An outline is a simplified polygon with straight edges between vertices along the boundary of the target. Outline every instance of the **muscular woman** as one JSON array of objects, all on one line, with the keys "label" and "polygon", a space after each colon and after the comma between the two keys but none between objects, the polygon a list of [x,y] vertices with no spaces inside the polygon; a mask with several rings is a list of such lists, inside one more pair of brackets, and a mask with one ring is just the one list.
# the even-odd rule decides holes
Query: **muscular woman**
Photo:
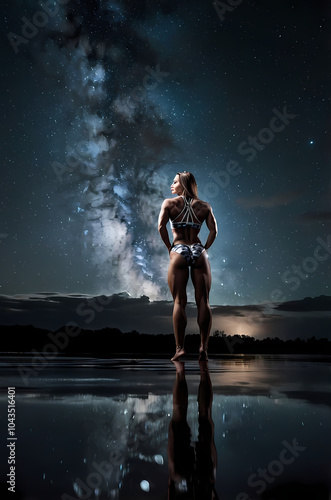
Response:
[{"label": "muscular woman", "polygon": [[[199,349],[199,360],[208,360],[207,350],[212,318],[209,302],[209,294],[211,283],[211,271],[207,251],[213,243],[217,235],[217,224],[210,205],[199,199],[196,181],[192,173],[184,171],[185,172],[177,173],[171,186],[171,191],[176,197],[163,200],[159,216],[158,229],[161,237],[168,250],[170,259],[168,274],[168,284],[174,300],[173,317],[173,325],[176,344],[176,352],[171,361],[177,360],[185,354],[184,341],[187,319],[185,310],[187,301],[186,288],[189,276],[189,267],[191,271],[191,277],[195,292],[195,299],[198,311],[197,321],[200,329],[201,341]],[[205,245],[202,244],[198,236],[203,222],[207,225],[209,232]],[[170,221],[173,235],[173,243],[171,244],[167,228],[168,221]]]}]

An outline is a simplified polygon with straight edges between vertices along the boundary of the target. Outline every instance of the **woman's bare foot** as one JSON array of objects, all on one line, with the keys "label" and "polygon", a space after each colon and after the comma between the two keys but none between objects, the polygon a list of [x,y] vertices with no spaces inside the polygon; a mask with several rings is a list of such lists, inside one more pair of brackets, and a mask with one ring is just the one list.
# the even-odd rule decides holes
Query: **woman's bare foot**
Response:
[{"label": "woman's bare foot", "polygon": [[208,361],[207,346],[205,345],[200,345],[199,352],[199,361]]},{"label": "woman's bare foot", "polygon": [[185,351],[183,347],[178,345],[177,347],[176,345],[176,351],[175,355],[171,359],[171,361],[175,361],[182,357],[185,353]]}]

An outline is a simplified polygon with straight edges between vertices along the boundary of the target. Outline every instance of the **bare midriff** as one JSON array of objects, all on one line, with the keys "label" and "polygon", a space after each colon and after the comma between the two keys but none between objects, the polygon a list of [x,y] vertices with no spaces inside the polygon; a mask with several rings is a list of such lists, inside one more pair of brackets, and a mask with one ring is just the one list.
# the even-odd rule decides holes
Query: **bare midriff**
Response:
[{"label": "bare midriff", "polygon": [[189,228],[180,228],[176,229],[172,229],[173,236],[174,240],[173,241],[173,245],[179,244],[181,243],[182,244],[191,245],[195,243],[201,243],[200,239],[199,239],[198,235],[200,231],[199,229]]}]

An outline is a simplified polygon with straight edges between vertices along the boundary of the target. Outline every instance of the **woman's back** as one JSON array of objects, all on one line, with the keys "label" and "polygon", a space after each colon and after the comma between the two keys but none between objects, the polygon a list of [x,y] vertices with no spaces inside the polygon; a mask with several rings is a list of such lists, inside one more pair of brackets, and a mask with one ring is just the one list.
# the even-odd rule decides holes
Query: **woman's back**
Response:
[{"label": "woman's back", "polygon": [[[209,293],[211,285],[211,271],[207,251],[213,243],[217,234],[217,224],[211,208],[208,203],[198,199],[198,191],[195,179],[192,173],[184,171],[176,174],[170,188],[174,198],[165,199],[162,204],[158,220],[158,231],[169,253],[168,284],[174,300],[173,317],[173,322],[176,345],[176,352],[171,361],[176,361],[185,355],[184,340],[187,321],[185,309],[187,301],[186,287],[190,275],[195,291],[195,298],[198,310],[197,321],[200,329],[201,343],[199,349],[199,360],[207,360],[207,347],[211,324],[211,309],[209,303]],[[209,232],[205,245],[201,243],[198,236],[203,222],[205,222]],[[170,219],[174,240],[172,244],[169,237],[167,225]]]},{"label": "woman's back", "polygon": [[202,223],[206,220],[210,211],[210,207],[208,203],[198,199],[189,199],[179,196],[169,200],[169,213],[174,239],[174,244],[181,242],[182,243],[192,244],[200,241],[198,237]]}]

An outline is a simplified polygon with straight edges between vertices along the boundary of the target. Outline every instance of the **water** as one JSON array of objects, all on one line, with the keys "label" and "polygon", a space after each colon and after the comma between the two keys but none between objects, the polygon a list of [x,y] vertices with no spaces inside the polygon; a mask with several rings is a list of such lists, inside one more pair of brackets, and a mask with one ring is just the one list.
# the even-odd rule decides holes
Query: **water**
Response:
[{"label": "water", "polygon": [[[51,362],[37,364],[36,359],[0,358],[1,478],[1,498],[20,498],[25,500],[120,499],[219,498],[223,500],[288,499],[331,500],[331,358],[321,357],[285,356],[225,356],[205,364],[191,358],[177,368],[167,359],[104,360],[56,358]],[[16,414],[15,471],[16,495],[7,492],[6,475],[9,471],[7,440],[7,386],[15,387]]]}]

